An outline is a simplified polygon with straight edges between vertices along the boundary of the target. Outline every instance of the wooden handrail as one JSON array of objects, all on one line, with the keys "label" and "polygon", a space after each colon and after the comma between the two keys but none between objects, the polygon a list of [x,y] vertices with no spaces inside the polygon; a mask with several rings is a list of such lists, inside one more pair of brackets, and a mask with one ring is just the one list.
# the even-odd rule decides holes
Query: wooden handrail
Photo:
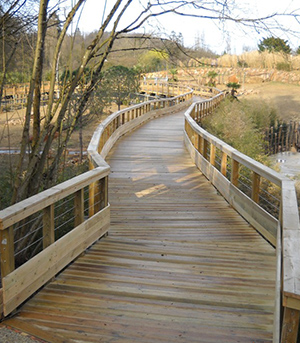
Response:
[{"label": "wooden handrail", "polygon": [[[232,206],[247,220],[268,240],[275,246],[280,254],[277,258],[277,280],[277,291],[276,309],[279,309],[278,303],[282,297],[283,321],[279,323],[281,316],[277,311],[274,320],[274,342],[285,342],[296,343],[299,323],[300,303],[300,235],[299,214],[296,193],[293,181],[243,154],[206,131],[198,123],[212,111],[207,107],[214,107],[225,95],[219,94],[211,99],[193,103],[185,114],[185,141],[192,158],[198,167]],[[280,213],[277,218],[259,204],[261,177],[280,188]],[[250,197],[238,188],[239,170],[242,165],[252,172],[252,191]],[[222,167],[218,170],[215,166],[215,160],[216,150],[231,160],[231,177],[227,176]]]},{"label": "wooden handrail", "polygon": [[169,85],[165,82],[149,82],[141,81],[141,89],[145,91],[152,90],[154,86],[161,85],[161,89],[156,88],[154,89],[160,93],[168,87],[168,95],[180,93],[180,95],[176,95],[170,98],[147,101],[137,105],[132,106],[114,113],[107,118],[98,126],[93,135],[87,150],[90,161],[90,167],[98,166],[100,161],[105,158],[116,141],[127,132],[135,128],[151,118],[177,111],[181,108],[186,108],[192,100],[193,90],[189,88],[174,84]]},{"label": "wooden handrail", "polygon": [[[192,90],[186,88],[173,86],[171,91],[180,93],[184,89],[185,93],[169,99],[156,100],[136,105],[113,114],[109,117],[97,128],[89,145],[88,152],[91,170],[9,207],[0,212],[1,279],[2,283],[3,305],[2,313],[6,316],[36,291],[93,243],[107,232],[110,222],[110,207],[108,201],[108,176],[110,169],[104,158],[114,143],[121,135],[139,125],[150,118],[177,110],[181,107],[187,107],[192,97]],[[14,225],[27,220],[30,216],[42,212],[42,251],[19,267],[15,269],[15,250]],[[55,220],[54,209],[56,203],[72,195],[74,202],[73,230],[59,239],[55,241]],[[84,190],[89,187],[88,204],[88,209],[85,209]]]},{"label": "wooden handrail", "polygon": [[[110,219],[108,197],[108,176],[110,167],[104,160],[111,148],[121,136],[150,119],[185,107],[191,102],[193,94],[199,94],[207,96],[214,94],[212,98],[195,103],[189,107],[185,115],[185,141],[192,158],[201,170],[227,200],[243,216],[277,248],[277,282],[276,313],[274,321],[274,342],[285,341],[294,343],[299,320],[300,304],[300,280],[299,267],[300,261],[299,250],[300,232],[296,194],[293,182],[272,170],[253,160],[207,132],[196,123],[209,116],[224,97],[223,93],[215,89],[209,88],[193,90],[180,86],[152,80],[148,82],[141,81],[141,89],[158,94],[176,95],[171,98],[150,101],[124,109],[113,114],[100,124],[94,133],[88,148],[90,171],[12,206],[0,212],[1,265],[4,307],[3,311],[6,316],[22,302],[57,273],[108,230]],[[43,251],[17,269],[14,265],[14,238],[13,225],[39,211],[43,211]],[[72,194],[74,197],[74,229],[56,242],[54,236],[54,204]],[[261,186],[261,177],[280,188],[280,215],[276,217],[261,206],[259,202]],[[247,195],[238,187],[241,166],[252,171],[252,196]],[[84,217],[84,188],[89,187],[89,219]],[[279,323],[281,316],[279,312],[281,308],[279,298],[282,298],[283,314],[283,322]],[[217,168],[215,160],[219,153],[221,157],[221,167]],[[34,277],[30,271],[35,270]]]}]

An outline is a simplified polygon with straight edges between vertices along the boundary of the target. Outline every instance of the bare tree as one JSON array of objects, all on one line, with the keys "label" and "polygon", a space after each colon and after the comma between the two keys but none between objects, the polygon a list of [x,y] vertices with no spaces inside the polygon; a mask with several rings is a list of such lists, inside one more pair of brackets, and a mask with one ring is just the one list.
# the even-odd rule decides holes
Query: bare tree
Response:
[{"label": "bare tree", "polygon": [[30,7],[36,1],[16,0],[8,0],[4,1],[0,1],[0,39],[1,63],[0,86],[0,100],[2,99],[4,86],[6,82],[7,73],[11,64],[13,63],[13,58],[17,50],[18,46],[24,37],[25,33],[32,27],[36,19],[36,14],[34,8]]},{"label": "bare tree", "polygon": [[[40,93],[44,62],[43,56],[45,45],[45,37],[49,26],[47,25],[56,8],[49,8],[49,0],[40,0],[39,5],[38,29],[34,59],[23,132],[20,157],[18,165],[12,201],[16,202],[33,194],[44,188],[51,186],[57,179],[59,162],[70,137],[85,110],[87,102],[95,87],[101,87],[101,80],[100,76],[107,58],[113,51],[114,42],[123,35],[136,31],[152,18],[156,18],[166,14],[171,13],[181,16],[192,16],[201,19],[207,18],[219,21],[233,21],[245,27],[251,26],[257,29],[266,27],[268,20],[274,18],[276,14],[263,18],[244,18],[234,13],[234,1],[220,0],[165,0],[139,1],[140,10],[129,24],[121,26],[122,22],[129,10],[136,5],[134,0],[116,0],[106,16],[99,15],[99,29],[94,35],[93,39],[82,55],[79,68],[67,78],[60,86],[59,98],[55,100],[56,78],[57,66],[63,43],[67,35],[68,29],[83,5],[87,0],[77,0],[67,15],[59,33],[53,54],[51,66],[49,98],[45,115],[41,118]],[[76,97],[77,103],[71,114],[67,126],[64,121],[70,103],[78,91],[80,96]],[[47,166],[47,157],[55,139],[59,134],[59,138],[52,163]],[[32,140],[30,140],[31,121],[31,114],[33,118],[33,133]],[[83,82],[88,66],[90,71],[88,81]],[[29,147],[30,153],[29,159],[25,159],[26,151]]]}]

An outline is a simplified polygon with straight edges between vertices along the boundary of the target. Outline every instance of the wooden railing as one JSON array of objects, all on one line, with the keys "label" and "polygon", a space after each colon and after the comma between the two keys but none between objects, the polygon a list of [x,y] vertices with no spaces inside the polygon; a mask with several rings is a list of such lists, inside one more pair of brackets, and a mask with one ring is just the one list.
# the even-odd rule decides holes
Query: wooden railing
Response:
[{"label": "wooden railing", "polygon": [[[5,110],[9,110],[10,111],[17,108],[21,108],[26,106],[28,96],[29,88],[29,83],[20,83],[18,84],[5,86],[3,90],[3,94],[1,99],[1,103],[0,107]],[[49,99],[50,81],[44,81],[41,85],[41,104],[44,106]],[[56,98],[58,98],[59,90],[59,85],[56,83],[54,92]]]},{"label": "wooden railing", "polygon": [[[5,317],[52,278],[86,249],[107,232],[110,222],[110,207],[108,201],[108,176],[110,169],[104,158],[116,140],[126,132],[131,130],[150,118],[188,107],[192,98],[192,91],[185,88],[185,94],[167,99],[151,101],[136,105],[111,115],[97,128],[89,146],[88,151],[91,170],[83,174],[0,211],[1,276],[2,286],[0,294],[2,298],[2,312]],[[33,234],[39,238],[33,242],[42,250],[28,261],[20,266],[16,266],[15,260],[17,253],[16,236],[21,226],[25,238]],[[68,219],[68,233],[59,238],[58,232],[59,226],[56,213],[61,203],[68,207],[67,212],[71,212]],[[175,93],[183,91],[182,87],[172,87]],[[33,230],[32,225],[40,220],[41,225]],[[59,221],[64,221],[66,215],[63,208],[63,215]]]},{"label": "wooden railing", "polygon": [[[175,94],[180,91],[185,90],[185,93],[171,98],[154,100],[142,103],[117,112],[111,115],[98,126],[92,138],[88,148],[88,153],[90,160],[90,167],[92,168],[98,165],[100,160],[106,157],[107,154],[118,139],[127,132],[137,127],[146,121],[161,115],[171,113],[177,111],[181,108],[186,108],[191,102],[193,94],[192,90],[187,88],[179,87],[175,90]],[[163,83],[161,90],[165,89]],[[148,87],[145,88],[147,91]]]},{"label": "wooden railing", "polygon": [[[3,313],[5,317],[79,255],[94,242],[107,232],[110,221],[110,209],[106,199],[103,199],[103,190],[109,171],[110,167],[104,165],[58,185],[7,208],[0,212],[1,262],[1,274],[3,297]],[[43,223],[41,233],[43,250],[17,269],[15,265],[15,233],[18,228],[18,224],[27,221],[28,231],[30,231],[30,218],[37,213],[41,213]],[[55,204],[73,195],[74,212],[73,217],[73,230],[55,241]],[[95,196],[91,190],[85,202],[85,188],[96,189],[96,184],[99,190]]]},{"label": "wooden railing", "polygon": [[[108,196],[108,175],[110,169],[104,159],[115,142],[123,135],[151,118],[176,111],[190,104],[194,92],[180,86],[168,86],[161,82],[152,81],[148,83],[142,82],[141,88],[146,92],[156,90],[156,94],[174,95],[184,93],[171,98],[146,102],[114,113],[98,126],[88,148],[90,171],[12,206],[0,212],[1,258],[1,271],[3,299],[3,312],[6,316],[67,265],[89,246],[107,232],[110,219]],[[211,113],[224,97],[224,93],[220,93],[210,99],[192,104],[185,116],[185,141],[192,157],[197,165],[233,207],[234,207],[277,248],[277,286],[276,307],[274,323],[274,342],[296,342],[300,305],[299,245],[300,237],[297,201],[293,182],[239,152],[207,132],[196,123]],[[17,223],[23,222],[39,211],[43,219],[41,235],[43,250],[23,265],[15,269],[14,232]],[[55,241],[55,204],[71,195],[74,205],[73,230]],[[266,181],[278,188],[280,208],[277,214],[263,207],[261,200],[262,186]],[[243,185],[244,169],[252,175],[250,195]],[[205,89],[205,95],[218,92],[214,89]],[[281,314],[283,308],[283,321]]]},{"label": "wooden railing", "polygon": [[[277,273],[274,326],[274,342],[283,342],[296,343],[299,323],[300,299],[300,232],[298,208],[294,182],[269,168],[253,160],[207,132],[198,123],[206,116],[210,114],[224,96],[222,92],[211,99],[192,104],[185,115],[185,142],[192,158],[202,172],[233,207],[269,241],[277,248]],[[266,185],[279,195],[276,201],[276,195],[268,193],[269,196],[273,197],[272,202],[279,202],[279,211],[264,205],[264,197],[262,193],[266,191]],[[248,176],[250,180],[250,187],[245,187],[245,183],[242,179]]]}]

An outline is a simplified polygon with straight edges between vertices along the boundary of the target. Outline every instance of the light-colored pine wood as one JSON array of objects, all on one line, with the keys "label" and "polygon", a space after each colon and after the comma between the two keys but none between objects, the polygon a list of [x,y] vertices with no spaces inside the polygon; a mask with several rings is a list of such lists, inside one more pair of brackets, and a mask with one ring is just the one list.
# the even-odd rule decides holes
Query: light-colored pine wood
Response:
[{"label": "light-colored pine wood", "polygon": [[239,163],[237,161],[233,160],[232,161],[232,165],[231,178],[231,182],[234,186],[238,186],[239,170]]},{"label": "light-colored pine wood", "polygon": [[292,343],[297,342],[298,331],[299,327],[300,311],[285,307],[284,309],[283,318],[283,322],[281,338],[281,343]]},{"label": "light-colored pine wood", "polygon": [[81,189],[75,193],[74,204],[74,218],[75,216],[74,223],[75,227],[81,224],[84,220],[84,189]]},{"label": "light-colored pine wood", "polygon": [[2,221],[2,226],[0,226],[0,230],[4,230],[9,227],[22,220],[54,203],[83,188],[93,182],[107,176],[109,173],[109,167],[106,163],[106,165],[96,168],[55,186],[47,190],[37,194],[5,209],[0,212],[0,217]]},{"label": "light-colored pine wood", "polygon": [[64,236],[10,274],[3,278],[4,315],[6,316],[38,289],[42,286],[79,255],[94,242],[107,232],[110,218],[109,212],[109,206],[92,217]]},{"label": "light-colored pine wood", "polygon": [[187,135],[185,135],[185,142],[192,159],[198,167],[203,173],[212,183],[230,204],[252,225],[270,242],[276,247],[276,242],[278,222],[275,218],[264,210],[256,203],[245,195],[238,189],[229,183],[231,182],[220,173],[199,153],[194,149]]},{"label": "light-colored pine wood", "polygon": [[187,115],[184,119],[187,121],[194,131],[201,135],[209,143],[215,144],[216,148],[225,153],[231,158],[253,171],[260,175],[266,179],[269,180],[277,186],[281,186],[283,179],[288,180],[288,179],[276,172],[270,168],[265,166],[260,163],[255,161],[251,158],[241,153],[224,142],[206,131],[198,125],[196,123],[192,118]]},{"label": "light-colored pine wood", "polygon": [[2,222],[0,222],[0,231],[1,253],[1,273],[2,277],[6,276],[7,275],[15,269],[14,247],[14,233],[13,228],[12,226],[5,230],[3,228]]},{"label": "light-colored pine wood", "polygon": [[[286,310],[289,309],[300,310],[300,251],[299,247],[300,237],[300,228],[296,193],[294,183],[284,176],[270,169],[242,154],[207,132],[196,123],[192,117],[197,115],[194,111],[195,108],[199,108],[198,104],[193,104],[185,114],[185,142],[193,160],[202,172],[207,176],[220,192],[234,207],[242,215],[261,232],[263,236],[267,239],[279,249],[281,253],[280,264],[277,258],[277,275],[280,275],[281,281],[281,299]],[[237,170],[237,163],[246,167],[252,171],[252,193],[251,197],[253,202],[259,204],[260,181],[262,177],[279,187],[281,191],[280,208],[280,215],[278,220],[274,218],[280,231],[282,229],[282,240],[278,240],[278,235],[274,229],[273,225],[269,226],[270,214],[248,201],[248,197],[238,190],[236,187],[238,179]],[[209,142],[221,151],[223,155],[226,154],[232,159],[232,173],[230,181],[220,175],[213,165],[207,161],[206,157],[201,150],[198,151],[193,148],[193,136],[196,134],[201,135],[201,139]],[[293,326],[291,336],[293,336],[291,343],[296,341],[298,329]],[[225,175],[221,166],[221,174]],[[278,294],[275,302],[278,303]],[[278,333],[274,331],[278,339]]]},{"label": "light-colored pine wood", "polygon": [[[210,164],[214,166],[215,166],[215,162],[216,150],[215,146],[212,144],[211,143],[210,150]],[[195,143],[194,146],[196,147]]]},{"label": "light-colored pine wood", "polygon": [[245,220],[240,217],[193,164],[184,147],[182,133],[183,123],[183,113],[150,121],[118,142],[109,155],[111,170],[109,178],[109,199],[111,206],[111,225],[108,237],[103,238],[89,249],[85,255],[81,256],[21,308],[17,317],[4,321],[8,325],[21,329],[48,341],[85,342],[168,343],[172,342],[198,343],[272,341],[275,281],[275,250]]},{"label": "light-colored pine wood", "polygon": [[227,154],[224,152],[222,152],[221,165],[221,174],[225,176],[226,176],[227,170]]},{"label": "light-colored pine wood", "polygon": [[293,294],[300,298],[300,267],[299,269],[300,261],[300,253],[299,244],[300,240],[299,219],[297,209],[297,198],[294,186],[292,182],[283,182],[282,206],[281,210],[282,214],[282,233],[284,254],[283,263],[284,276],[283,289],[284,293]]},{"label": "light-colored pine wood", "polygon": [[52,204],[44,209],[43,218],[43,249],[44,249],[50,245],[55,241],[54,224],[54,205]]},{"label": "light-colored pine wood", "polygon": [[259,198],[260,186],[260,182],[261,180],[260,175],[254,172],[253,171],[252,180],[252,194],[251,196],[253,201],[257,203],[259,203]]}]

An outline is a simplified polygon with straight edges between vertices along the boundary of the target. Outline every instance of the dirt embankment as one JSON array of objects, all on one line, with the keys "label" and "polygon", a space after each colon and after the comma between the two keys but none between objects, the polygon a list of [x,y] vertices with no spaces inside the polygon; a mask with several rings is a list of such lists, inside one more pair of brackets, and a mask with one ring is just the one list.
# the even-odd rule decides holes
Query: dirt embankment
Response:
[{"label": "dirt embankment", "polygon": [[[279,118],[285,121],[300,121],[300,86],[296,85],[280,83],[276,82],[267,82],[269,83],[253,84],[247,84],[244,86],[245,92],[246,97],[250,99],[261,99],[268,102],[270,104],[276,109]],[[240,93],[244,92],[240,89]]]}]

